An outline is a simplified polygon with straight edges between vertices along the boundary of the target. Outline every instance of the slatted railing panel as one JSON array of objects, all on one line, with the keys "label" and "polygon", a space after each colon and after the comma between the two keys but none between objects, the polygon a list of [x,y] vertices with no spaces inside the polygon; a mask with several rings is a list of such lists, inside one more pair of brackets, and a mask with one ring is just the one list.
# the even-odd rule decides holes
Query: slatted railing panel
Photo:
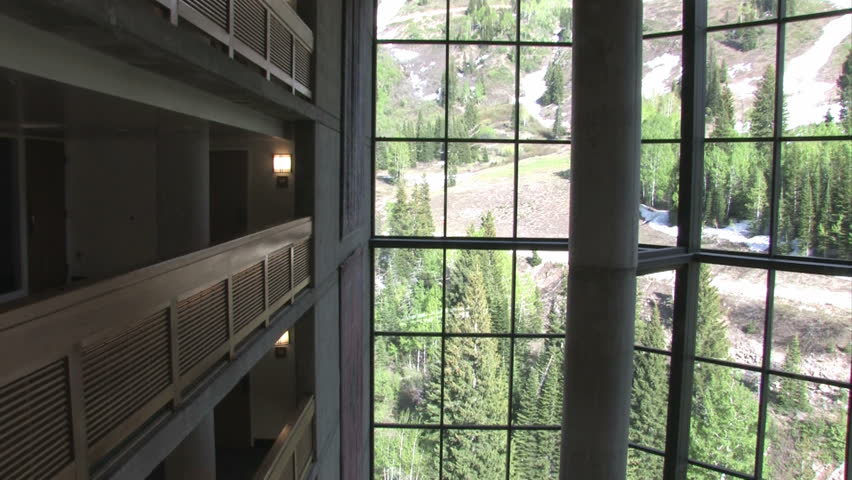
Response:
[{"label": "slatted railing panel", "polygon": [[264,299],[264,276],[263,263],[260,262],[234,275],[233,280],[233,290],[232,294],[233,304],[233,326],[234,332],[239,332],[248,325],[263,312],[265,308]]},{"label": "slatted railing panel", "polygon": [[295,52],[295,72],[294,77],[296,81],[308,88],[311,88],[311,75],[312,67],[311,52],[304,46],[300,43],[296,41]]},{"label": "slatted railing panel", "polygon": [[182,0],[188,5],[196,10],[208,19],[224,30],[228,31],[229,21],[228,0]]},{"label": "slatted railing panel", "polygon": [[271,27],[270,36],[270,59],[272,63],[286,74],[292,76],[293,38],[293,34],[285,27],[283,23],[273,16],[270,22]]},{"label": "slatted railing panel", "polygon": [[65,360],[56,362],[0,388],[0,479],[50,479],[73,461],[74,453],[71,425],[67,364]]},{"label": "slatted railing panel", "polygon": [[270,305],[278,301],[290,292],[291,288],[291,268],[290,245],[274,252],[269,255],[269,273],[268,277],[269,287],[269,301]]},{"label": "slatted railing panel", "polygon": [[83,350],[83,385],[87,426],[87,439],[91,447],[120,425],[169,386],[171,382],[170,341],[169,311],[166,309],[150,317],[128,330]]},{"label": "slatted railing panel", "polygon": [[179,367],[180,374],[184,375],[192,368],[228,341],[228,312],[227,285],[226,281],[222,281],[198,293],[179,302],[177,307],[178,327],[178,345]]},{"label": "slatted railing panel", "polygon": [[259,55],[265,58],[266,50],[267,26],[266,18],[267,12],[263,5],[256,0],[234,0],[234,35]]},{"label": "slatted railing panel", "polygon": [[309,239],[299,243],[294,248],[293,257],[293,285],[297,286],[310,277],[310,253],[311,248]]}]

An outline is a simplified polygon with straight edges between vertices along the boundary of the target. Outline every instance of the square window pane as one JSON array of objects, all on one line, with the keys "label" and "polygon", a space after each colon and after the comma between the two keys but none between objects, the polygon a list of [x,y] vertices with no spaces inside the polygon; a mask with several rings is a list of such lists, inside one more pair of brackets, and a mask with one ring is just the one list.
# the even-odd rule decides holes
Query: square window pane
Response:
[{"label": "square window pane", "polygon": [[572,0],[521,0],[521,40],[539,42],[570,42],[572,38],[572,27],[573,21]]},{"label": "square window pane", "polygon": [[708,0],[707,4],[708,10],[708,26],[720,25],[735,24],[760,20],[771,19],[777,17],[777,0],[752,0],[731,2],[726,0]]},{"label": "square window pane", "polygon": [[378,423],[421,424],[440,424],[440,384],[441,340],[437,337],[402,337],[376,336],[374,344],[374,419]]},{"label": "square window pane", "polygon": [[848,277],[828,276],[777,271],[774,294],[773,345],[772,367],[781,371],[840,381],[849,381],[852,362],[852,280]]},{"label": "square window pane", "polygon": [[444,423],[451,425],[504,425],[508,423],[508,361],[509,339],[474,337],[451,337],[445,339],[444,366]]},{"label": "square window pane", "polygon": [[441,250],[433,249],[376,249],[375,256],[374,327],[376,331],[397,332],[441,332],[443,287],[443,254]]},{"label": "square window pane", "polygon": [[707,39],[708,45],[705,109],[705,132],[709,137],[720,138],[744,135],[755,137],[772,137],[774,133],[775,78],[776,26],[770,25],[710,32]]},{"label": "square window pane", "polygon": [[736,142],[732,143],[707,143],[705,147],[704,186],[702,236],[702,248],[744,252],[767,253],[769,248],[769,232],[772,144],[765,143]]},{"label": "square window pane", "polygon": [[817,13],[852,8],[852,1],[848,0],[826,0],[818,1],[796,0],[787,0],[786,7],[786,15],[787,17]]},{"label": "square window pane", "polygon": [[519,149],[519,162],[517,236],[521,238],[568,238],[569,232],[571,145],[520,144]]},{"label": "square window pane", "polygon": [[632,443],[660,450],[665,450],[670,368],[670,358],[664,355],[640,351],[635,351],[633,361],[634,370],[631,403],[629,439]]},{"label": "square window pane", "polygon": [[439,439],[440,432],[436,430],[404,429],[399,428],[375,428],[374,433],[374,480],[399,479],[437,480],[440,476],[438,463],[440,444]]},{"label": "square window pane", "polygon": [[835,387],[774,376],[770,377],[771,389],[766,437],[766,452],[764,458],[764,478],[787,480],[810,478],[846,478],[848,466],[844,462],[847,436],[848,390]]},{"label": "square window pane", "polygon": [[778,252],[785,255],[823,257],[847,260],[852,259],[852,216],[849,209],[852,186],[852,142],[789,142],[782,145],[781,158],[781,185],[778,227]]},{"label": "square window pane", "polygon": [[696,355],[701,357],[733,361],[739,363],[758,366],[762,365],[765,317],[767,270],[706,264],[701,267],[698,302],[698,340],[696,344]]},{"label": "square window pane", "polygon": [[384,235],[397,236],[441,236],[443,232],[444,199],[443,190],[445,176],[442,155],[444,144],[437,142],[376,142],[375,165],[375,235],[380,236]]},{"label": "square window pane", "polygon": [[564,334],[567,317],[568,253],[556,251],[517,251],[516,264],[515,308],[515,332],[526,334]]},{"label": "square window pane", "polygon": [[690,426],[690,458],[702,462],[747,474],[753,471],[754,467],[757,435],[758,403],[760,374],[702,362],[695,362],[692,411]]},{"label": "square window pane", "polygon": [[444,95],[445,47],[440,45],[382,44],[377,46],[376,71],[376,133],[377,137],[400,138],[432,138],[444,136]]},{"label": "square window pane", "polygon": [[681,135],[680,129],[681,107],[679,92],[682,73],[682,40],[680,36],[643,40],[642,114],[642,139],[679,139]]},{"label": "square window pane", "polygon": [[508,47],[481,45],[452,45],[450,49],[449,84],[448,89],[450,101],[449,118],[450,125],[449,134],[451,138],[468,138],[481,139],[496,138],[507,139],[514,138],[515,132],[514,116],[515,94],[515,47]]},{"label": "square window pane", "polygon": [[559,478],[561,434],[556,430],[520,430],[512,432],[512,449],[510,479],[515,480],[544,479],[555,479]]},{"label": "square window pane", "polygon": [[450,40],[506,41],[516,40],[517,31],[515,6],[518,1],[488,0],[450,0]]},{"label": "square window pane", "polygon": [[677,222],[677,206],[679,187],[679,176],[680,148],[679,144],[643,144],[641,148],[640,173],[640,206],[639,243],[650,245],[675,246],[677,242],[678,231]]},{"label": "square window pane", "polygon": [[513,232],[515,171],[515,147],[510,144],[490,144],[456,142],[448,144],[447,213],[447,236],[458,237],[511,237]]},{"label": "square window pane", "polygon": [[571,55],[572,51],[570,47],[521,47],[520,82],[520,139],[550,139],[563,140],[570,137],[571,119]]},{"label": "square window pane", "polygon": [[506,477],[507,430],[460,430],[452,429],[444,431],[443,454],[443,465],[442,478],[449,480],[490,479],[498,480]]},{"label": "square window pane", "polygon": [[507,333],[510,329],[509,321],[510,317],[511,285],[512,272],[511,267],[512,254],[508,251],[490,250],[447,250],[447,256],[446,331],[453,333]]},{"label": "square window pane", "polygon": [[563,370],[565,355],[563,338],[535,339],[515,339],[513,387],[513,423],[518,425],[551,426],[561,426],[562,412],[563,385],[564,375]]},{"label": "square window pane", "polygon": [[[674,295],[676,271],[665,271],[656,273],[644,275],[637,278],[637,300],[635,344],[650,348],[671,350],[671,345],[674,304]],[[659,336],[662,330],[662,338]]]},{"label": "square window pane", "polygon": [[514,213],[515,169],[515,147],[509,144],[499,143],[491,144],[456,142],[448,144],[449,171],[447,177],[447,235],[451,237],[512,237]]},{"label": "square window pane", "polygon": [[664,461],[663,457],[632,448],[628,448],[628,462],[627,467],[628,471],[627,478],[631,480],[659,480],[663,478],[663,473]]},{"label": "square window pane", "polygon": [[648,34],[653,33],[675,31],[682,29],[683,10],[683,0],[643,0],[643,33]]},{"label": "square window pane", "polygon": [[[850,63],[849,37],[852,32],[852,14],[843,16],[787,23],[785,34],[785,72],[783,82],[785,102],[784,131],[787,136],[822,136],[850,134],[848,115],[845,130],[841,124],[841,90],[839,86],[841,81],[849,82],[849,73],[843,74],[843,66]],[[847,98],[847,110],[851,107]]]},{"label": "square window pane", "polygon": [[447,19],[446,0],[422,0],[405,2],[396,0],[379,0],[376,17],[377,27],[377,38],[381,40],[443,40],[445,36],[445,31]]}]

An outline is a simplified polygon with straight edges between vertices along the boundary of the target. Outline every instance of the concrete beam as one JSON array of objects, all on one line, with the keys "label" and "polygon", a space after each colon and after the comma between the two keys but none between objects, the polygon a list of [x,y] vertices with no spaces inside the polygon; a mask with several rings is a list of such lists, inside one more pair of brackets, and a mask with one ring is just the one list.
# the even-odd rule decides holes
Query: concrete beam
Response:
[{"label": "concrete beam", "polygon": [[[82,67],[76,55],[67,55],[71,47],[84,46],[119,60],[127,66],[134,66],[141,70],[155,73],[200,89],[214,97],[223,98],[239,105],[249,105],[256,110],[278,119],[291,120],[315,120],[337,129],[339,125],[337,118],[306,100],[291,93],[289,89],[270,81],[252,69],[230,59],[227,54],[209,45],[201,38],[182,29],[175,28],[169,21],[156,15],[150,2],[141,0],[76,0],[72,2],[59,2],[51,0],[31,0],[24,2],[13,0],[0,0],[0,12],[72,43],[62,42],[50,58],[54,59],[59,54],[59,66],[76,70]],[[30,43],[19,39],[11,44],[23,55],[39,57],[43,52],[39,50],[30,51]],[[91,72],[102,76],[102,83],[124,83],[124,77],[115,78],[110,70]],[[47,78],[64,81],[51,75]],[[77,85],[86,88],[96,89],[85,85]],[[31,72],[42,77],[47,75]]]}]

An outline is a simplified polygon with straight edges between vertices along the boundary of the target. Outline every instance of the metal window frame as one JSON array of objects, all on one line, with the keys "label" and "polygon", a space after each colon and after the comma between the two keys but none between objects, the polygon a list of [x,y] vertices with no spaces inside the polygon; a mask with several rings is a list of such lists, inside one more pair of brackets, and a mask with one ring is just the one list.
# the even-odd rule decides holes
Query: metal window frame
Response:
[{"label": "metal window frame", "polygon": [[[691,465],[740,479],[761,479],[766,437],[770,376],[778,376],[851,390],[852,383],[781,371],[771,367],[775,280],[777,271],[852,277],[852,261],[778,255],[776,238],[780,195],[782,145],[793,142],[852,141],[852,135],[817,137],[785,135],[782,124],[785,29],[787,23],[852,15],[852,8],[792,16],[786,16],[786,0],[778,0],[778,15],[774,18],[720,25],[707,25],[707,0],[683,0],[683,30],[645,33],[642,40],[682,37],[682,60],[681,139],[642,139],[642,145],[667,144],[680,146],[678,234],[675,246],[639,245],[638,275],[675,270],[674,324],[671,351],[635,345],[634,350],[663,355],[671,359],[665,451],[630,442],[629,448],[664,458],[664,480],[684,480]],[[444,172],[443,237],[396,237],[375,235],[375,183],[371,189],[371,314],[374,319],[375,252],[379,249],[442,249],[443,306],[440,332],[394,332],[377,330],[370,321],[371,377],[375,366],[375,338],[380,337],[432,337],[441,339],[441,404],[439,424],[376,423],[373,410],[374,384],[370,388],[370,476],[374,476],[375,429],[419,429],[439,432],[439,472],[443,479],[443,446],[445,430],[497,430],[506,432],[506,480],[510,474],[513,431],[559,431],[559,425],[515,425],[512,419],[514,348],[516,340],[564,338],[561,334],[532,334],[516,332],[515,313],[518,250],[569,251],[570,238],[518,238],[519,146],[526,144],[570,145],[572,140],[521,139],[519,117],[520,79],[521,47],[572,47],[572,42],[521,41],[521,1],[515,12],[515,41],[450,40],[450,0],[446,0],[445,38],[424,40],[378,39],[378,26],[374,25],[372,100],[376,100],[376,54],[382,44],[437,45],[444,47],[445,71],[442,82],[447,83],[450,48],[455,45],[487,45],[509,47],[515,50],[514,138],[449,138],[449,97],[444,83],[444,133],[443,138],[377,137],[374,111],[372,144],[374,155],[377,142],[440,142]],[[704,113],[707,40],[708,33],[751,27],[775,25],[776,45],[775,125],[772,137],[706,138]],[[770,199],[770,248],[767,254],[717,250],[701,247],[704,145],[745,142],[772,143]],[[688,457],[694,366],[697,361],[761,374],[754,472],[737,472]],[[763,355],[760,366],[695,356],[695,344],[698,276],[700,263],[767,270],[767,283]],[[474,238],[447,236],[447,150],[450,143],[493,143],[514,145],[514,177],[512,237]],[[508,424],[492,425],[449,425],[444,422],[444,358],[446,338],[497,338],[510,340]],[[446,332],[447,250],[471,250],[502,250],[512,253],[510,332],[481,334]],[[848,396],[846,465],[851,465],[852,398]],[[372,182],[376,179],[375,156],[371,166]],[[373,0],[376,12],[379,0]]]}]

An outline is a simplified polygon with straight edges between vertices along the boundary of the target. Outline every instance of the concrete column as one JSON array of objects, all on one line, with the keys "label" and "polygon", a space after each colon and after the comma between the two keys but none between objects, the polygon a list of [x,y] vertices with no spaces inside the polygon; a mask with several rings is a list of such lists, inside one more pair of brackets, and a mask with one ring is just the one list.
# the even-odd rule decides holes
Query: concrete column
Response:
[{"label": "concrete column", "polygon": [[568,323],[566,333],[566,368],[561,460],[561,478],[625,479],[631,389],[638,230],[638,200],[641,104],[640,91],[641,69],[641,0],[574,0],[571,226]]},{"label": "concrete column", "polygon": [[216,480],[216,461],[214,423],[214,416],[212,411],[191,434],[190,433],[166,459],[164,465],[165,480],[176,480],[195,479]]},{"label": "concrete column", "polygon": [[208,122],[172,113],[160,112],[158,116],[157,151],[157,254],[159,259],[171,258],[206,247],[210,241],[209,160],[210,143]]}]

